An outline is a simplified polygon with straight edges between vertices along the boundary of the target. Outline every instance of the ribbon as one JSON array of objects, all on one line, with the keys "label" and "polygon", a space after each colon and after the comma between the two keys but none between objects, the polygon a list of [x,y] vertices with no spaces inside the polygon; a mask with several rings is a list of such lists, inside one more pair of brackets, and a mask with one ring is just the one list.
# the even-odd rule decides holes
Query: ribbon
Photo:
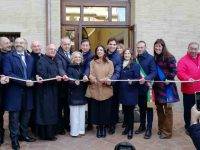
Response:
[{"label": "ribbon", "polygon": [[[191,81],[185,80],[181,80],[183,81],[177,80],[171,80],[163,81],[149,80],[145,80],[146,82],[159,83],[189,83],[200,82],[200,79]],[[128,81],[137,82],[141,80],[137,79],[120,79],[118,80],[110,80],[108,81],[115,82],[130,82]],[[33,80],[31,80],[32,82],[36,83],[41,81],[42,82],[46,82],[58,79],[54,77],[54,78],[43,79],[39,81]],[[27,80],[19,78],[7,76],[5,77],[9,77],[9,79],[20,81],[24,82],[29,81],[31,81],[29,80]],[[72,81],[73,81],[77,80],[81,82],[83,81],[82,79],[80,80],[81,79],[67,78]],[[0,77],[3,77],[1,74]]]}]

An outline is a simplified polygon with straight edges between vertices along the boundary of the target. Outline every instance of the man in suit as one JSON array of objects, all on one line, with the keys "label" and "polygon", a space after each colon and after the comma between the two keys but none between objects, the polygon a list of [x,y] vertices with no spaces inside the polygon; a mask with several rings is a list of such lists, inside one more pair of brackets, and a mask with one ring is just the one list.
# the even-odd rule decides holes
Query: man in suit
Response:
[{"label": "man in suit", "polygon": [[[90,71],[90,63],[94,57],[94,53],[92,52],[90,43],[89,39],[83,39],[81,42],[81,48],[80,52],[81,51],[83,55],[83,73],[84,77],[83,78],[84,80],[88,80]],[[93,129],[93,125],[91,123],[91,101],[90,99],[85,97],[87,99],[88,103],[88,111],[87,115],[88,114],[87,123],[88,125],[87,124],[87,129],[88,131]],[[85,88],[87,89],[87,84]]]},{"label": "man in suit", "polygon": [[57,133],[63,135],[65,134],[65,129],[68,131],[70,131],[69,122],[69,107],[67,93],[68,95],[68,86],[66,82],[64,82],[68,80],[67,71],[70,63],[71,53],[72,55],[71,46],[71,41],[69,37],[65,37],[61,39],[61,44],[59,48],[58,48],[56,61],[57,61],[58,68],[59,72],[59,75],[62,76],[64,81],[60,83],[59,84],[59,89],[58,108],[58,117],[59,119],[57,127]]},{"label": "man in suit", "polygon": [[147,105],[147,95],[149,87],[147,82],[145,81],[148,80],[153,80],[156,76],[157,73],[156,66],[153,56],[151,55],[147,52],[146,43],[145,41],[139,41],[136,46],[138,54],[137,59],[140,65],[144,72],[141,76],[142,76],[139,81],[140,84],[139,89],[138,105],[140,109],[140,124],[139,128],[135,131],[135,134],[140,134],[144,132],[145,132],[144,137],[146,139],[150,139],[152,135],[152,131],[153,115],[153,108],[148,108]]},{"label": "man in suit", "polygon": [[[11,51],[11,44],[10,40],[6,37],[0,37],[0,74],[1,76],[3,72],[2,67],[3,60],[5,55]],[[0,88],[0,145],[3,144],[4,140],[4,127],[3,129],[4,119],[3,121],[4,110],[2,108],[3,93],[4,93],[3,91],[5,86],[1,85]],[[2,76],[2,83],[3,85],[4,81],[10,80],[9,79],[7,76],[6,78]]]},{"label": "man in suit", "polygon": [[14,51],[6,55],[3,62],[3,73],[7,76],[9,76],[21,79],[26,80],[26,82],[22,81],[12,80],[10,80],[10,84],[6,87],[5,92],[5,98],[3,102],[3,106],[4,110],[9,111],[9,125],[10,135],[12,143],[12,148],[16,150],[21,148],[20,147],[18,140],[22,140],[27,142],[31,142],[35,141],[35,139],[29,136],[28,129],[28,124],[32,108],[33,108],[33,100],[32,89],[33,83],[31,79],[33,79],[33,60],[31,56],[27,53],[26,54],[26,49],[25,47],[26,43],[24,39],[22,38],[17,38],[14,45],[15,49]]}]

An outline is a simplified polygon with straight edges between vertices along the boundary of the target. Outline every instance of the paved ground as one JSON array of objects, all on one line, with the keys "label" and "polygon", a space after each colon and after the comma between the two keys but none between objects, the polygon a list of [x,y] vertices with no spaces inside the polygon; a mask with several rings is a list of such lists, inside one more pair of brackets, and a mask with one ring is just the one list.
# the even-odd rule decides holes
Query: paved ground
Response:
[{"label": "paved ground", "polygon": [[[174,108],[174,126],[173,135],[172,139],[167,139],[163,140],[159,139],[156,133],[157,133],[157,119],[156,114],[155,112],[154,118],[153,135],[151,139],[149,140],[145,140],[142,135],[134,135],[133,139],[131,140],[127,140],[127,138],[126,137],[121,135],[122,130],[121,125],[121,124],[118,125],[116,134],[111,136],[112,135],[108,135],[106,138],[102,139],[97,139],[95,136],[95,130],[91,131],[92,132],[87,132],[85,136],[78,138],[72,138],[67,134],[63,136],[57,136],[59,140],[50,142],[43,141],[37,140],[39,141],[32,143],[28,144],[30,143],[21,142],[21,148],[24,150],[30,150],[28,149],[35,150],[113,150],[115,145],[120,142],[123,141],[129,141],[130,143],[134,144],[137,150],[191,150],[195,149],[190,138],[185,134],[183,126],[183,121],[181,103],[178,103]],[[0,149],[5,150],[11,149],[8,129],[7,126],[7,122],[8,122],[7,118],[7,114],[5,115],[6,123],[6,137],[5,142],[0,148]],[[139,127],[139,123],[135,124],[135,129]]]}]

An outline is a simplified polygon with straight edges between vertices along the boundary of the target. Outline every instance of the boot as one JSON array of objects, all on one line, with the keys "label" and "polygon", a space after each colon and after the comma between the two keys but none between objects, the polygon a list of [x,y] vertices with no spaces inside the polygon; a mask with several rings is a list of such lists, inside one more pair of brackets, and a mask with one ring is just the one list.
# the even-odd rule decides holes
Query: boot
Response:
[{"label": "boot", "polygon": [[132,139],[133,135],[133,129],[130,129],[128,132],[127,137],[129,140]]},{"label": "boot", "polygon": [[97,138],[101,138],[102,135],[101,134],[100,126],[97,126],[97,131],[96,136]]},{"label": "boot", "polygon": [[145,139],[150,139],[152,135],[152,133],[151,129],[147,129],[144,136]]},{"label": "boot", "polygon": [[102,126],[102,137],[105,138],[106,136],[106,127],[104,126]]}]

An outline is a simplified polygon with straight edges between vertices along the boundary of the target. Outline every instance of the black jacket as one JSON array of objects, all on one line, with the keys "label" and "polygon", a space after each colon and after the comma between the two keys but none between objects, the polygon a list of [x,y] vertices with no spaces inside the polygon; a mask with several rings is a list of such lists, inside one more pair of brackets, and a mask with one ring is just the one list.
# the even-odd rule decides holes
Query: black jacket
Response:
[{"label": "black jacket", "polygon": [[[81,82],[79,83],[81,84],[77,85],[76,86],[75,81],[69,81],[68,84],[69,82],[68,97],[69,105],[75,106],[78,105],[85,105],[87,102],[85,98],[86,87],[85,89],[85,83]],[[83,77],[83,69],[82,65],[70,65],[68,69],[68,75],[70,78],[77,79],[82,79]]]},{"label": "black jacket", "polygon": [[[35,114],[36,124],[43,125],[56,124],[58,119],[58,113],[57,115],[58,109],[57,111],[58,101],[58,96],[57,81],[54,80],[54,81],[43,82],[42,84],[38,85],[36,97],[35,106]],[[41,57],[37,64],[37,74],[43,78],[44,79],[53,78],[60,74],[58,72],[57,63],[56,65],[55,59],[53,60],[49,57],[45,55],[42,57]]]}]

